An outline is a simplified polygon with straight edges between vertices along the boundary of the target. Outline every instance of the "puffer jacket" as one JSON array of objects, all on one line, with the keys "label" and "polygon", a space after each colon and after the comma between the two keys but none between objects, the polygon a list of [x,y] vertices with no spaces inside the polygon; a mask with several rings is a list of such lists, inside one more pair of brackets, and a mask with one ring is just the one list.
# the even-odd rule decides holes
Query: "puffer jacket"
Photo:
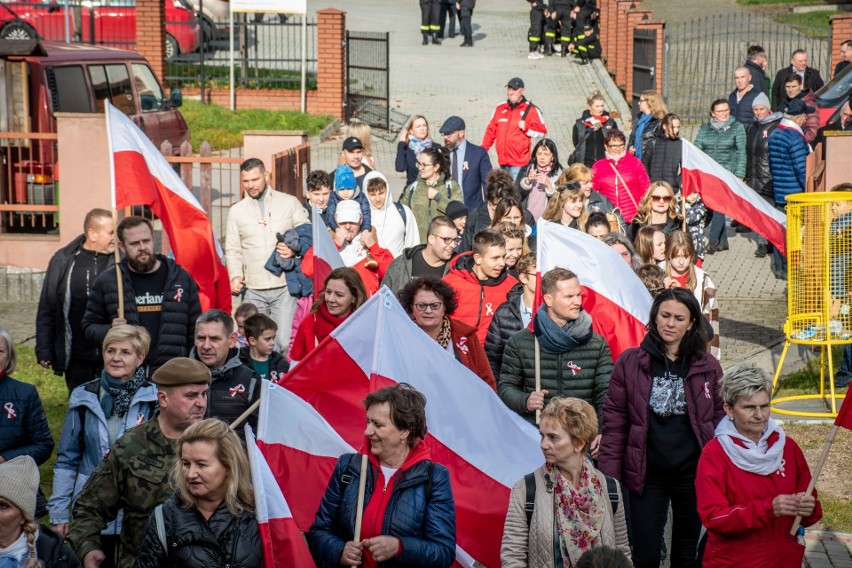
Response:
[{"label": "puffer jacket", "polygon": [[[100,378],[79,386],[72,391],[58,449],[58,456],[54,468],[53,491],[48,503],[51,525],[69,523],[72,503],[85,484],[91,473],[103,460],[110,447],[107,420],[99,401]],[[149,420],[154,414],[157,403],[157,387],[147,381],[134,394],[127,412],[122,420],[116,439],[120,437],[129,429]],[[120,514],[115,521],[110,523],[103,534],[120,534],[121,520]]]},{"label": "puffer jacket", "polygon": [[81,568],[81,563],[70,547],[61,536],[45,525],[39,524],[38,531],[38,535],[35,546],[37,559],[44,563],[45,568]]},{"label": "puffer jacket", "polygon": [[498,306],[505,302],[508,292],[518,283],[517,279],[505,270],[496,278],[481,282],[473,272],[473,253],[463,253],[450,261],[451,267],[448,273],[444,277],[444,281],[454,289],[457,295],[458,303],[457,308],[453,314],[453,318],[477,329],[477,336],[480,342],[484,344],[488,329]]},{"label": "puffer jacket", "polygon": [[[598,466],[602,472],[621,481],[630,491],[642,495],[647,471],[647,442],[650,409],[649,404],[652,381],[650,373],[652,355],[641,346],[623,352],[614,366],[603,410],[603,427]],[[686,394],[687,411],[694,434],[702,448],[714,437],[715,427],[725,414],[717,386],[722,373],[718,360],[708,353],[704,353],[691,362],[684,383]]]},{"label": "puffer jacket", "polygon": [[[261,290],[279,288],[287,285],[284,275],[276,276],[265,269],[264,265],[278,243],[275,235],[309,222],[309,215],[297,198],[267,186],[261,198],[264,204],[264,213],[262,217],[259,202],[248,195],[232,206],[228,214],[225,249],[226,264],[230,278],[243,277],[248,288]],[[264,223],[257,222],[263,217]]]},{"label": "puffer jacket", "polygon": [[575,148],[572,154],[573,162],[581,162],[588,167],[592,166],[596,161],[605,157],[604,139],[611,132],[619,130],[617,123],[605,110],[602,115],[607,119],[597,131],[588,125],[588,121],[592,118],[590,111],[585,110],[580,118],[576,120],[573,130],[573,143]]},{"label": "puffer jacket", "polygon": [[682,186],[681,160],[682,156],[682,142],[680,138],[670,139],[661,131],[656,136],[650,140],[642,155],[642,162],[646,169],[650,180],[655,181],[664,181],[668,183],[678,192]]},{"label": "puffer jacket", "polygon": [[413,213],[418,229],[421,243],[426,243],[429,223],[436,216],[445,214],[446,208],[450,201],[462,201],[462,192],[458,183],[454,180],[447,178],[442,174],[435,187],[437,193],[433,199],[428,199],[428,187],[425,181],[420,178],[405,188],[399,199],[399,203],[406,205]]},{"label": "puffer jacket", "polygon": [[810,148],[800,127],[794,122],[785,118],[779,122],[778,126],[770,135],[768,139],[768,149],[770,173],[772,177],[775,203],[779,205],[786,205],[786,196],[804,192],[806,187],[806,163]]},{"label": "puffer jacket", "polygon": [[[426,248],[427,244],[421,244],[406,249],[390,264],[382,281],[382,285],[387,286],[395,296],[413,277],[413,259],[415,254],[421,253]],[[444,268],[444,275],[449,269],[450,263],[448,261]]]},{"label": "puffer jacket", "polygon": [[523,291],[523,284],[519,283],[508,292],[506,301],[498,307],[489,327],[484,347],[494,377],[499,377],[505,345],[513,335],[522,329],[522,319],[519,305]]},{"label": "puffer jacket", "polygon": [[[235,348],[230,348],[225,364],[220,368],[211,370],[212,375],[205,418],[215,417],[229,424],[244,413],[260,396],[261,379],[253,369],[243,364],[240,359],[239,350]],[[256,432],[256,412],[248,421]],[[189,357],[199,359],[194,347]],[[238,428],[237,432],[242,436],[243,428]]]},{"label": "puffer jacket", "polygon": [[[145,361],[151,373],[171,358],[187,356],[194,343],[195,322],[201,314],[198,287],[190,274],[173,260],[158,254],[157,258],[168,266],[168,272],[163,297],[157,346],[151,344],[150,359]],[[82,323],[86,339],[91,344],[101,346],[113,320],[118,314],[118,289],[114,265],[98,277],[92,286],[86,311]],[[135,301],[136,296],[133,286],[133,277],[125,258],[119,265],[123,274],[125,318],[130,325],[142,325]]]},{"label": "puffer jacket", "polygon": [[[82,251],[86,238],[84,234],[80,236],[54,254],[49,263],[42,287],[36,318],[36,356],[39,361],[50,361],[54,374],[62,375],[68,367],[67,357],[70,352],[72,339],[68,325],[68,312],[70,308],[70,295],[68,288],[69,267],[73,258]],[[91,360],[97,360],[99,350],[95,347],[90,347]],[[110,267],[114,265],[114,255],[108,255],[107,263]]]},{"label": "puffer jacket", "polygon": [[221,503],[208,520],[195,508],[183,508],[176,495],[162,505],[163,521],[167,550],[159,538],[154,513],[149,517],[139,548],[136,564],[137,568],[177,567],[184,568],[214,568],[219,567],[242,568],[260,568],[264,565],[263,550],[257,520],[253,513],[245,511],[238,515],[230,513],[225,502]]},{"label": "puffer jacket", "polygon": [[702,123],[693,144],[738,178],[744,178],[746,171],[746,143],[745,128],[731,116],[721,128],[715,128],[708,122]]},{"label": "puffer jacket", "polygon": [[746,133],[747,161],[745,182],[756,192],[769,202],[774,203],[774,186],[769,163],[768,140],[770,135],[778,126],[783,115],[779,113],[774,113],[760,121],[756,121],[748,126]]},{"label": "puffer jacket", "polygon": [[[613,367],[611,352],[607,343],[598,333],[593,333],[588,342],[563,353],[553,354],[540,349],[541,388],[550,391],[545,398],[545,405],[555,396],[577,397],[594,405],[600,421]],[[529,422],[535,425],[535,413],[527,410],[527,402],[531,393],[536,390],[535,371],[535,334],[525,328],[511,337],[505,347],[498,383],[498,394],[507,406]]]},{"label": "puffer jacket", "polygon": [[[397,471],[382,523],[382,534],[396,537],[402,542],[402,552],[399,556],[379,564],[379,568],[425,568],[448,567],[454,562],[456,540],[455,509],[448,471],[444,466],[424,459],[408,467],[404,465]],[[346,542],[353,540],[360,475],[360,454],[344,454],[338,460],[307,538],[311,553],[319,568],[339,565],[339,559]],[[366,507],[372,497],[380,472],[376,458],[371,455],[368,476],[366,480],[364,502]],[[423,442],[410,451],[407,461],[411,460]],[[427,502],[427,485],[431,479],[430,495]]]},{"label": "puffer jacket", "polygon": [[625,222],[630,223],[635,215],[639,202],[650,184],[649,177],[641,160],[628,153],[620,157],[617,161],[609,157],[598,161],[592,166],[593,187],[617,207],[621,212]]},{"label": "puffer jacket", "polygon": [[[642,146],[642,157],[644,155],[645,150],[652,139],[657,136],[661,129],[662,118],[651,118],[643,130],[640,142]],[[628,151],[631,147],[636,147],[637,143],[635,135],[635,128],[631,130],[631,131],[627,144]]]},{"label": "puffer jacket", "polygon": [[[525,507],[527,497],[525,477],[521,479],[512,487],[501,547],[501,568],[550,568],[555,566],[554,534],[555,526],[554,504],[555,496],[552,490],[549,491],[544,477],[548,470],[543,465],[534,471],[536,487],[533,515],[528,525]],[[605,515],[601,531],[601,545],[621,550],[630,560],[631,556],[625,512],[625,505],[620,486],[616,485],[618,493],[618,506],[614,515],[612,511],[612,503],[606,490],[607,484],[605,476],[599,470],[591,468],[592,473],[597,476],[604,489],[604,494],[600,497],[605,500]]]},{"label": "puffer jacket", "polygon": [[45,411],[35,386],[15,379],[0,370],[0,423],[0,457],[7,461],[22,455],[29,455],[40,466],[49,459],[54,447]]}]

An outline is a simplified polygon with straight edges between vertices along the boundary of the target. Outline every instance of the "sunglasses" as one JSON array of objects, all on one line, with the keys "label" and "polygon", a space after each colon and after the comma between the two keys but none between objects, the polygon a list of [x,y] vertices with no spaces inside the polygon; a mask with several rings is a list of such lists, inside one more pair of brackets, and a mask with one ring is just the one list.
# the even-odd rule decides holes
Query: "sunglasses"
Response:
[{"label": "sunglasses", "polygon": [[652,195],[651,197],[654,202],[658,202],[667,203],[671,202],[672,198],[672,197],[668,195],[662,196],[656,195]]}]

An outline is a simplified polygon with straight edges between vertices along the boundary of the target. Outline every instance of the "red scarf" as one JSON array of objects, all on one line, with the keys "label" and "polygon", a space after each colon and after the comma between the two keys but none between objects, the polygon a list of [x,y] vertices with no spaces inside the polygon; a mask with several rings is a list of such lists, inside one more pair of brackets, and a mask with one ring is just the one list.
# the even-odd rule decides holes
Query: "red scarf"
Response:
[{"label": "red scarf", "polygon": [[342,317],[333,316],[329,313],[325,302],[321,302],[318,311],[313,316],[313,332],[317,345],[324,339],[351,315],[351,311]]},{"label": "red scarf", "polygon": [[[600,123],[601,126],[607,123],[608,117],[604,115],[600,115],[602,116],[591,116],[589,120],[593,119],[597,119]],[[583,121],[583,125],[587,126],[585,127],[593,128],[594,126],[591,122],[587,121]]]},{"label": "red scarf", "polygon": [[[361,540],[381,535],[388,505],[391,499],[395,483],[401,476],[403,472],[420,462],[431,459],[431,452],[422,440],[412,448],[403,464],[393,475],[385,487],[384,474],[379,461],[372,453],[368,454],[371,467],[379,471],[375,478],[372,494],[364,510],[361,536]],[[377,568],[378,564],[365,547],[363,555],[363,567],[368,568]],[[364,451],[369,452],[369,440],[366,439]],[[402,545],[400,540],[400,554],[402,551]]]}]

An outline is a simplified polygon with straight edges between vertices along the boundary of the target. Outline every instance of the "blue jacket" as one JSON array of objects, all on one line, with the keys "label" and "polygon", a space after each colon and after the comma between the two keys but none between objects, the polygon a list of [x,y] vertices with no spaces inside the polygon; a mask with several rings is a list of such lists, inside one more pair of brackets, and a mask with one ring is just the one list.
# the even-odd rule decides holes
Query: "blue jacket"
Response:
[{"label": "blue jacket", "polygon": [[[439,464],[425,459],[397,473],[402,476],[395,481],[383,522],[382,534],[396,537],[401,540],[403,550],[400,556],[379,564],[383,568],[432,568],[449,567],[455,559],[455,510],[448,470]],[[338,461],[308,536],[308,543],[313,557],[318,567],[339,565],[339,559],[346,542],[353,540],[360,471],[360,454],[344,454]],[[379,471],[372,462],[365,489],[365,504],[369,503]],[[431,496],[426,500],[427,480],[431,471]],[[348,483],[342,482],[344,475],[349,479]]]},{"label": "blue jacket", "polygon": [[0,457],[7,461],[22,455],[30,455],[38,466],[48,461],[54,446],[45,412],[35,386],[17,380],[3,374],[0,378]]},{"label": "blue jacket", "polygon": [[810,149],[801,129],[798,125],[788,119],[783,118],[776,129],[769,135],[768,142],[769,165],[773,183],[776,205],[786,205],[786,196],[798,193],[804,192],[806,183],[806,162]]},{"label": "blue jacket", "polygon": [[488,154],[482,147],[467,141],[463,163],[468,163],[468,169],[462,168],[462,177],[460,181],[464,203],[469,212],[474,210],[485,202],[486,178],[493,168]]},{"label": "blue jacket", "polygon": [[[79,386],[72,391],[59,445],[57,459],[54,469],[53,491],[48,503],[51,524],[63,524],[69,522],[72,502],[83,487],[92,471],[102,462],[110,447],[106,418],[99,402],[100,378]],[[122,422],[117,438],[122,436],[126,431],[148,420],[154,415],[157,399],[157,388],[151,383],[146,383],[138,389]],[[109,524],[103,534],[120,534],[121,520],[120,515],[114,523]]]}]

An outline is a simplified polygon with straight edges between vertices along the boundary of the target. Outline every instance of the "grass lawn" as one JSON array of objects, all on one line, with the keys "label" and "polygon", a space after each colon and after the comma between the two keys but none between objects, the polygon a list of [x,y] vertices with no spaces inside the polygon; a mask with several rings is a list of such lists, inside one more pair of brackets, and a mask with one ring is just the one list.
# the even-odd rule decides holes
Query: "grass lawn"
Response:
[{"label": "grass lawn", "polygon": [[819,11],[804,13],[785,13],[773,15],[773,19],[777,22],[784,24],[788,24],[798,29],[805,35],[823,37],[828,35],[830,26],[829,17],[840,13],[840,12],[829,10],[821,10]]},{"label": "grass lawn", "polygon": [[[843,532],[852,532],[852,488],[847,481],[852,478],[852,432],[841,430],[837,436],[832,450],[817,486],[823,505],[824,517],[818,528]],[[34,384],[38,389],[48,417],[51,431],[57,444],[67,409],[67,392],[63,379],[42,368],[36,363],[33,348],[28,345],[18,345],[18,369],[15,373],[16,378]],[[784,429],[802,448],[811,466],[815,465],[826,437],[830,429],[828,424],[785,423]],[[815,392],[817,378],[812,367],[799,373],[792,374],[782,385],[780,396],[807,392]],[[42,487],[48,497],[52,491],[53,469],[55,453],[50,460],[40,467]]]},{"label": "grass lawn", "polygon": [[227,108],[212,104],[203,104],[199,101],[186,98],[180,110],[190,129],[193,146],[193,151],[197,152],[201,142],[208,140],[214,149],[241,147],[243,143],[242,132],[252,130],[307,130],[314,136],[334,120],[330,115],[312,115],[295,111],[271,111],[254,109],[231,111]]},{"label": "grass lawn", "polygon": [[738,4],[747,6],[756,5],[813,5],[826,4],[826,2],[822,0],[737,0]]}]

